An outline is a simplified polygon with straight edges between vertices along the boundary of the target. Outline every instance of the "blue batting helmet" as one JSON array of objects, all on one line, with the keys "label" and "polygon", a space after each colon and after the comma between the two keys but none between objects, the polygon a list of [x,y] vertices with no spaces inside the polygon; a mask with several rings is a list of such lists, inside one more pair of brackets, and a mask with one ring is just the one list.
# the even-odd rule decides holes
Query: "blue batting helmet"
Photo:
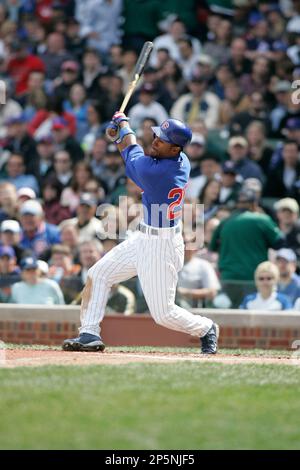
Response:
[{"label": "blue batting helmet", "polygon": [[181,121],[176,119],[166,119],[160,126],[156,126],[151,128],[156,136],[162,140],[168,143],[183,147],[191,141],[192,137],[192,130]]}]

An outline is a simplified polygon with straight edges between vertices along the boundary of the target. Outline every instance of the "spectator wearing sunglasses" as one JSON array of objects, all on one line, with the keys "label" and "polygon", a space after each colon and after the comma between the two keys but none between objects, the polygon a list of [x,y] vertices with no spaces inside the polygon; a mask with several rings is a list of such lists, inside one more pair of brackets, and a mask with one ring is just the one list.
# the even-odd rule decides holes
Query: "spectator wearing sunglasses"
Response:
[{"label": "spectator wearing sunglasses", "polygon": [[258,264],[255,273],[255,282],[258,292],[247,295],[243,300],[240,306],[240,309],[268,311],[278,311],[292,309],[292,305],[289,299],[283,294],[277,292],[277,284],[278,284],[280,275],[278,267],[274,263],[267,261]]}]

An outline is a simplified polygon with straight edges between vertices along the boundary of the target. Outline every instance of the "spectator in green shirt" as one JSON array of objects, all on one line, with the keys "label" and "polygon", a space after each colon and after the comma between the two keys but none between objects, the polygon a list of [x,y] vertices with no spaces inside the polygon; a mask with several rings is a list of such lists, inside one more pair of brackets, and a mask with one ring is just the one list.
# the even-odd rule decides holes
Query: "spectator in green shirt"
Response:
[{"label": "spectator in green shirt", "polygon": [[254,191],[249,189],[240,191],[238,196],[237,209],[228,219],[223,220],[213,233],[212,239],[210,245],[211,250],[219,253],[219,260],[218,264],[221,280],[253,281],[256,267],[262,262],[268,260],[268,248],[280,248],[280,243],[283,239],[283,235],[280,231],[278,227],[268,215],[257,212],[257,197]]}]

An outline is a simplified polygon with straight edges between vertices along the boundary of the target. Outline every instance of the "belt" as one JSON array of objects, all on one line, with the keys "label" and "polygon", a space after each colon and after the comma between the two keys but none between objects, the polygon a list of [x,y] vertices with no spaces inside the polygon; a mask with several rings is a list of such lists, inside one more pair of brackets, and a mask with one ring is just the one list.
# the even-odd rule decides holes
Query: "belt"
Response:
[{"label": "belt", "polygon": [[170,231],[170,233],[174,233],[176,234],[180,232],[181,232],[181,227],[178,225],[174,226],[176,227],[164,228],[156,228],[148,226],[141,224],[139,224],[137,228],[141,232],[153,235],[158,235],[162,233],[162,231],[166,231],[164,230]]}]

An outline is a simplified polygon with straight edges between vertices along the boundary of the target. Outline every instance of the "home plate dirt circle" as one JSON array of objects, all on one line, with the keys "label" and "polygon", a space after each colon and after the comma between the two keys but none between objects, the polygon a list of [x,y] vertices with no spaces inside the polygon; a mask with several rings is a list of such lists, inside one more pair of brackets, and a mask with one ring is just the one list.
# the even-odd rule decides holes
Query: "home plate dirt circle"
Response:
[{"label": "home plate dirt circle", "polygon": [[108,350],[102,353],[72,352],[68,352],[56,350],[36,350],[8,349],[0,351],[0,367],[11,368],[29,366],[34,367],[38,366],[57,365],[117,365],[141,362],[146,363],[156,363],[193,362],[201,363],[208,362],[215,362],[227,364],[284,364],[300,366],[300,356],[284,357],[259,357],[223,354],[218,354],[214,356],[203,356],[197,353],[174,353],[152,352],[116,352]]}]

